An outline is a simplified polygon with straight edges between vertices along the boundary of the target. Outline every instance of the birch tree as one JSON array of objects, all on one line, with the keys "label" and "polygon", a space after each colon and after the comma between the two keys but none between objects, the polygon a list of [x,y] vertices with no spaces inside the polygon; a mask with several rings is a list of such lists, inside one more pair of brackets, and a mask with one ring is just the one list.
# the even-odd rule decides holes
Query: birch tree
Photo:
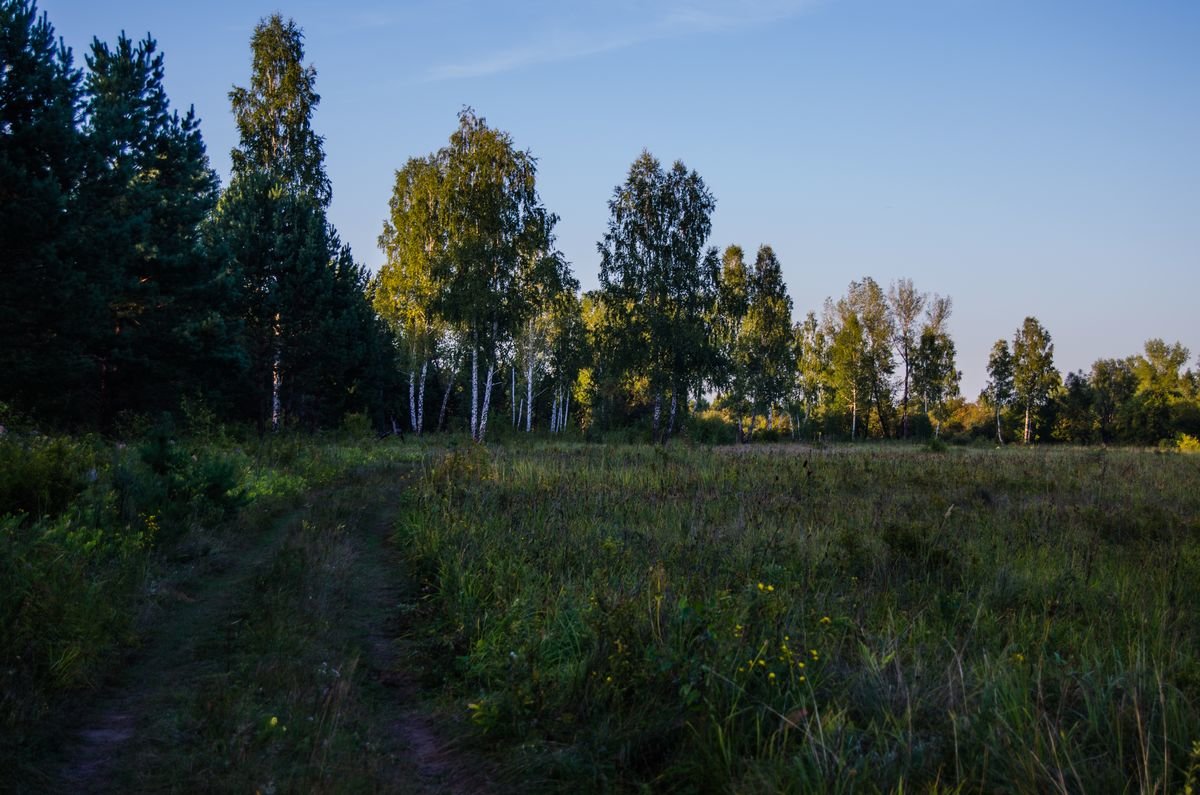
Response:
[{"label": "birch tree", "polygon": [[739,354],[739,343],[750,304],[750,275],[746,266],[743,248],[730,244],[723,253],[717,288],[717,300],[712,325],[720,353],[719,366],[715,381],[723,393],[723,403],[734,415],[739,443],[745,440],[745,417],[749,410],[749,391],[748,374]]},{"label": "birch tree", "polygon": [[[310,122],[321,97],[315,91],[316,69],[304,63],[303,32],[291,21],[276,13],[257,24],[251,42],[253,56],[250,86],[233,88],[229,94],[239,134],[239,146],[232,151],[232,178],[229,196],[258,201],[269,214],[272,207],[280,208],[282,214],[262,219],[274,223],[258,228],[260,236],[284,221],[286,198],[312,202],[321,213],[331,200],[331,184],[324,168],[323,139],[313,131]],[[277,256],[273,259],[241,259],[251,304],[247,314],[252,333],[262,341],[252,347],[269,349],[270,387],[270,426],[278,430],[283,417],[282,393],[285,364],[283,360],[284,339],[292,308],[281,301],[280,285],[289,275],[288,263]],[[226,216],[234,214],[229,201],[223,202]],[[277,249],[285,259],[292,252]],[[258,253],[266,253],[272,248],[269,244]]]},{"label": "birch tree", "polygon": [[[499,364],[498,352],[511,343],[513,334],[531,312],[525,272],[530,263],[557,256],[551,249],[556,218],[542,206],[535,187],[536,161],[529,152],[516,149],[509,134],[491,128],[469,108],[460,112],[459,127],[436,157],[443,185],[439,213],[445,244],[431,261],[431,274],[435,292],[434,306],[441,316],[460,328],[470,350],[470,426],[473,440],[481,443],[486,435],[492,393]],[[486,371],[480,384],[480,358]]]},{"label": "birch tree", "polygon": [[923,411],[935,420],[935,435],[940,434],[941,410],[947,400],[958,396],[961,373],[957,370],[955,357],[956,349],[948,330],[948,321],[952,306],[951,298],[935,295],[928,302],[928,308],[920,332],[919,341],[915,349],[910,353],[913,391],[920,397]]},{"label": "birch tree", "polygon": [[279,429],[286,411],[308,425],[329,420],[339,407],[349,406],[365,375],[370,346],[364,343],[378,331],[365,294],[366,277],[326,218],[332,189],[324,168],[323,141],[310,127],[319,98],[315,91],[316,69],[304,63],[303,35],[295,23],[276,14],[259,22],[252,37],[253,64],[249,88],[235,88],[229,93],[239,133],[239,146],[232,152],[233,176],[214,213],[213,232],[241,283],[242,309],[251,361],[251,387],[261,424]]},{"label": "birch tree", "polygon": [[1054,366],[1053,357],[1054,348],[1050,335],[1035,317],[1027,317],[1015,335],[1013,345],[1013,380],[1015,396],[1024,410],[1024,422],[1023,443],[1028,444],[1033,440],[1034,432],[1033,424],[1035,413],[1048,403],[1054,391],[1061,383],[1061,378]]},{"label": "birch tree", "polygon": [[989,379],[985,387],[985,393],[995,412],[997,443],[1004,444],[1002,421],[1003,412],[1011,403],[1014,397],[1013,368],[1013,360],[1007,340],[999,339],[994,344],[988,359],[987,370]]},{"label": "birch tree", "polygon": [[921,312],[927,299],[926,295],[918,292],[914,287],[911,279],[904,278],[892,283],[888,293],[888,302],[895,325],[894,344],[903,371],[902,380],[901,415],[901,437],[908,438],[909,393],[914,360],[919,342],[917,324]]},{"label": "birch tree", "polygon": [[870,408],[874,408],[880,425],[880,432],[885,436],[889,434],[888,419],[892,396],[891,377],[894,371],[892,348],[894,329],[883,291],[873,279],[867,277],[860,281],[851,282],[846,295],[835,304],[827,300],[826,311],[826,329],[832,342],[831,359],[837,391],[844,405],[848,401],[851,417],[851,437],[856,437],[858,415],[866,408],[864,433],[869,435]]},{"label": "birch tree", "polygon": [[830,368],[829,341],[815,313],[810,311],[802,322],[796,324],[793,329],[796,363],[795,400],[802,412],[804,428],[811,428],[815,415],[823,416],[823,410],[829,391],[829,374]]},{"label": "birch tree", "polygon": [[[719,267],[716,248],[706,248],[715,201],[700,176],[677,161],[668,172],[647,150],[632,165],[625,183],[616,187],[609,202],[610,218],[604,238],[597,244],[601,259],[600,282],[608,316],[620,341],[620,370],[645,374],[653,407],[652,427],[655,438],[664,441],[672,434],[680,401],[686,409],[688,395],[716,370],[716,348],[708,327],[716,294]],[[670,401],[665,423],[662,416],[667,397]]]},{"label": "birch tree", "polygon": [[423,431],[428,370],[437,353],[437,343],[445,332],[443,320],[435,310],[436,291],[432,271],[434,259],[444,250],[446,233],[441,224],[440,212],[442,185],[437,161],[433,157],[411,158],[404,167],[396,172],[393,193],[389,201],[389,215],[379,239],[379,245],[386,258],[380,269],[374,303],[375,311],[391,324],[402,347],[401,365],[407,376],[409,417],[410,430],[419,435]]}]

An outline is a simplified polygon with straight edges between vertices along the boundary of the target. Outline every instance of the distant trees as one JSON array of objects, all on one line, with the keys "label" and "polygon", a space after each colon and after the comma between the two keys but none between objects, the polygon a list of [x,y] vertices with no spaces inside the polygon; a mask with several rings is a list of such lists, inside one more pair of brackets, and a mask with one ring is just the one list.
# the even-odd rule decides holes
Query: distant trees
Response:
[{"label": "distant trees", "polygon": [[[742,248],[729,245],[721,259],[708,243],[716,200],[699,175],[679,161],[667,168],[644,150],[611,194],[607,227],[600,242],[600,289],[584,295],[554,241],[557,218],[540,203],[536,158],[467,107],[445,146],[399,169],[379,241],[386,263],[371,279],[327,219],[333,189],[324,164],[324,143],[311,124],[320,98],[300,27],[277,14],[259,21],[251,40],[253,64],[248,83],[229,92],[239,136],[229,186],[220,192],[194,114],[172,110],[164,86],[165,61],[153,38],[92,42],[81,71],[31,0],[0,1],[0,402],[56,423],[106,430],[123,426],[122,416],[170,411],[197,397],[224,419],[255,421],[262,430],[290,423],[311,427],[334,425],[349,411],[370,411],[380,428],[427,430],[426,396],[438,395],[438,429],[452,408],[463,414],[474,440],[485,440],[492,406],[507,398],[513,429],[558,431],[647,422],[655,439],[667,440],[692,410],[709,410],[754,435],[764,414],[768,433],[778,434],[782,409],[793,436],[899,437],[946,434],[1042,441],[1165,444],[1200,433],[1200,374],[1187,369],[1190,353],[1182,344],[1150,339],[1138,355],[1097,360],[1088,371],[1058,374],[1050,334],[1033,316],[989,352],[987,385],[976,404],[961,400],[949,298],[921,291],[906,277],[884,289],[868,276],[796,323],[777,253],[763,244],[750,264]],[[469,365],[469,385],[455,385]]]},{"label": "distant trees", "polygon": [[[614,188],[607,231],[597,247],[601,256],[600,282],[605,314],[617,342],[615,367],[622,373],[644,376],[653,408],[653,435],[665,441],[673,432],[680,402],[686,411],[688,395],[718,371],[717,350],[709,332],[710,311],[716,298],[719,267],[716,249],[705,245],[711,229],[711,215],[716,203],[700,176],[678,160],[668,171],[646,150],[634,162],[624,183]],[[662,423],[663,403],[670,398],[667,421]]]}]

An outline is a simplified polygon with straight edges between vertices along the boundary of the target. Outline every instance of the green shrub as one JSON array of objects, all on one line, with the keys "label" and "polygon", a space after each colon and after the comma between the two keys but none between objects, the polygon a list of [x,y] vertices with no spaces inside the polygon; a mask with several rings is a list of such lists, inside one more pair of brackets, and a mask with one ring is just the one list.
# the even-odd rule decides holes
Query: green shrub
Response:
[{"label": "green shrub", "polygon": [[86,439],[77,441],[64,437],[29,436],[20,438],[14,434],[0,435],[0,515],[21,513],[36,517],[58,515],[96,478],[96,453],[93,441]]}]

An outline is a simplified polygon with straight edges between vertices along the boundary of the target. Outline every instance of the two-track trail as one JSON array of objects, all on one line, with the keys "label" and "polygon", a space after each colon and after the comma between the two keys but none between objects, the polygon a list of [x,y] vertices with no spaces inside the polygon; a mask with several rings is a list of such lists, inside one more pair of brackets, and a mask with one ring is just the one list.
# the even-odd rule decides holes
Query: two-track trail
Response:
[{"label": "two-track trail", "polygon": [[411,476],[406,468],[367,467],[272,512],[250,510],[216,541],[183,553],[172,573],[154,588],[157,607],[139,646],[112,680],[63,720],[60,760],[47,774],[45,789],[60,792],[192,792],[196,791],[466,793],[494,791],[485,761],[453,740],[463,735],[461,717],[438,707],[433,693],[423,683],[410,634],[416,589],[390,539]]}]

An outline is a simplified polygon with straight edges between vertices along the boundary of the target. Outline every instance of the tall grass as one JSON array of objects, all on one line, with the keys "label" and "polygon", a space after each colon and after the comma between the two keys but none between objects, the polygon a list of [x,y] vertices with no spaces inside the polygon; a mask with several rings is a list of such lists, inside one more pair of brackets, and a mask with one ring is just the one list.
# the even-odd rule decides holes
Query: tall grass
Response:
[{"label": "tall grass", "polygon": [[100,683],[123,649],[137,643],[139,607],[150,598],[151,572],[169,565],[162,556],[197,534],[209,533],[249,503],[288,500],[353,468],[404,455],[396,446],[345,433],[316,436],[293,434],[237,440],[224,432],[190,437],[165,421],[144,427],[125,442],[11,431],[0,436],[0,766],[9,769],[33,752],[37,724],[65,700]]},{"label": "tall grass", "polygon": [[512,775],[530,787],[756,792],[881,790],[1176,791],[1196,767],[1193,744],[1200,736],[1200,462],[1188,456],[1097,450],[926,451],[896,447],[732,454],[683,448],[560,446],[507,451],[463,450],[430,467],[397,530],[439,613],[429,633],[445,644],[446,680],[484,737],[507,750]]}]

